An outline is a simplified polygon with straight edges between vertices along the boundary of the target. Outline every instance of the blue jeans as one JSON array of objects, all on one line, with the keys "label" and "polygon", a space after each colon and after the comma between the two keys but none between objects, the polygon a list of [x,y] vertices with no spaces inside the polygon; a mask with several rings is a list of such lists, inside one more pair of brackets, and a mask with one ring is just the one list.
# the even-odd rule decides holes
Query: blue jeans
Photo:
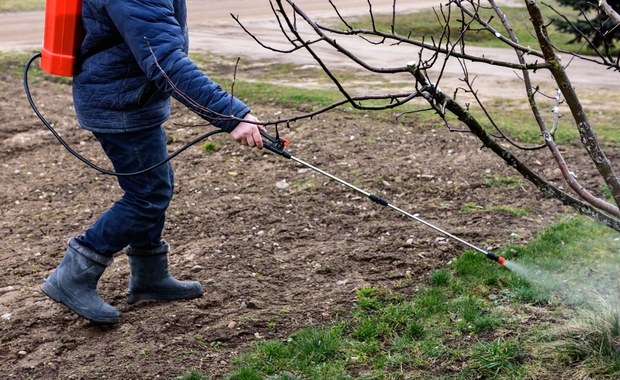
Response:
[{"label": "blue jeans", "polygon": [[[110,256],[128,246],[140,250],[151,250],[159,248],[164,244],[161,238],[165,220],[165,213],[173,194],[174,179],[172,167],[169,162],[144,174],[126,177],[118,177],[118,183],[125,194],[114,205],[98,218],[94,224],[81,236],[76,239],[78,243],[101,254]],[[117,134],[94,133],[113,165],[115,172],[135,172],[152,166],[168,157],[167,140],[164,128],[158,127],[137,132]]]}]

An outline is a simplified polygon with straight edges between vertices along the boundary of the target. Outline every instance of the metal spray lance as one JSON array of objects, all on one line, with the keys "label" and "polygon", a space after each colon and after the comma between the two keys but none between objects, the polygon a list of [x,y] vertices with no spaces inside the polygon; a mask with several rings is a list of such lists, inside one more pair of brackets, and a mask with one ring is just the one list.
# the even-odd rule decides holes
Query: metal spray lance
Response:
[{"label": "metal spray lance", "polygon": [[285,158],[290,159],[325,176],[366,196],[370,200],[382,206],[388,207],[408,217],[433,229],[441,234],[483,254],[489,259],[503,266],[506,262],[505,258],[494,253],[483,249],[472,244],[436,226],[421,218],[416,214],[410,213],[390,203],[385,199],[377,195],[372,194],[357,187],[298,158],[292,155],[285,149],[288,145],[288,141],[280,139],[278,135],[272,136],[262,130],[260,132],[263,138],[263,143],[264,147],[272,152]]}]

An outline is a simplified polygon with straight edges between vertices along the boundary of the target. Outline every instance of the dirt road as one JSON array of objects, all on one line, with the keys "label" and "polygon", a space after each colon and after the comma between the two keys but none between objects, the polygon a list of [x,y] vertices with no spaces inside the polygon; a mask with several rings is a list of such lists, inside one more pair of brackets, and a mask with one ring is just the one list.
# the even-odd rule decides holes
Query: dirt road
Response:
[{"label": "dirt road", "polygon": [[[192,31],[199,32],[204,29],[216,29],[220,27],[236,27],[231,14],[238,15],[249,22],[272,20],[273,15],[268,1],[244,0],[188,0],[188,22]],[[0,35],[0,50],[8,50],[24,48],[40,48],[43,38],[44,12],[21,12],[0,14],[0,24],[2,28]],[[326,17],[333,16],[332,9],[327,1],[316,1],[302,0],[297,2],[305,9],[318,17]],[[343,15],[355,15],[367,13],[366,1],[360,0],[341,0],[336,2]],[[438,4],[438,0],[420,0],[399,6],[399,11],[406,11],[431,7]],[[373,8],[378,12],[386,12],[391,9],[392,1],[388,0],[373,1]],[[194,48],[202,48],[215,49],[224,44],[212,42],[202,45],[193,41]],[[243,51],[240,47],[236,52]]]},{"label": "dirt road", "polygon": [[[206,50],[223,55],[242,58],[241,65],[250,64],[256,60],[270,60],[300,64],[316,64],[306,51],[284,55],[262,48],[239,27],[232,18],[231,14],[238,15],[247,27],[264,42],[277,47],[287,46],[267,1],[239,0],[226,1],[222,0],[188,0],[191,48],[195,50]],[[44,12],[27,12],[12,14],[0,14],[0,24],[2,28],[0,35],[0,50],[23,49],[35,49],[41,46]],[[395,47],[371,45],[360,39],[338,40],[369,63],[382,67],[399,66],[418,57],[418,49],[401,45]],[[468,64],[470,76],[479,76],[476,83],[483,93],[498,96],[513,96],[517,91],[522,92],[520,81],[513,70],[501,69],[482,64]],[[573,60],[569,67],[569,73],[575,87],[585,89],[616,89],[620,84],[616,72],[601,70],[599,66],[580,60]],[[315,18],[334,17],[334,11],[327,1],[297,0],[298,4]],[[468,53],[500,60],[515,61],[515,54],[512,50],[469,47]],[[342,0],[335,2],[344,16],[367,14],[368,10],[366,0]],[[326,63],[333,67],[358,67],[327,46],[318,46],[317,49]],[[462,75],[462,68],[456,60],[450,60],[445,68],[444,86],[457,86]],[[438,6],[439,0],[417,0],[398,3],[397,12],[401,13]],[[372,9],[378,13],[391,11],[392,0],[375,0]],[[548,91],[553,91],[555,87],[546,71],[534,74],[534,80],[549,85]],[[521,4],[513,0],[503,0],[500,4]]]}]

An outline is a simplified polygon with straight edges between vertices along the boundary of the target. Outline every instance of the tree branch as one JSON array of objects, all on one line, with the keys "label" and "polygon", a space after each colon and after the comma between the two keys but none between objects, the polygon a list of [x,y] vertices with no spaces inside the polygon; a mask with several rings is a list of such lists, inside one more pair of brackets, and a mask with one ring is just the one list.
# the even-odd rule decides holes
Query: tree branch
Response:
[{"label": "tree branch", "polygon": [[620,14],[619,14],[610,6],[606,0],[599,0],[599,5],[603,10],[616,24],[620,24]]},{"label": "tree branch", "polygon": [[483,142],[484,146],[490,149],[508,164],[513,167],[528,180],[534,184],[544,193],[552,196],[560,200],[563,204],[572,206],[580,212],[601,222],[617,230],[620,230],[620,218],[615,217],[607,214],[587,203],[573,197],[564,191],[545,180],[536,174],[511,153],[491,138],[482,125],[470,113],[442,91],[432,84],[426,75],[416,66],[410,66],[410,72],[423,87],[421,91],[423,96],[431,98],[438,103],[445,104],[447,109],[455,115]]},{"label": "tree branch", "polygon": [[526,1],[527,7],[546,61],[551,65],[549,69],[560,89],[563,95],[575,121],[581,138],[582,143],[605,182],[609,187],[616,202],[616,204],[620,204],[620,181],[611,164],[598,141],[592,129],[592,126],[568,76],[565,71],[549,40],[541,12],[535,1]]}]

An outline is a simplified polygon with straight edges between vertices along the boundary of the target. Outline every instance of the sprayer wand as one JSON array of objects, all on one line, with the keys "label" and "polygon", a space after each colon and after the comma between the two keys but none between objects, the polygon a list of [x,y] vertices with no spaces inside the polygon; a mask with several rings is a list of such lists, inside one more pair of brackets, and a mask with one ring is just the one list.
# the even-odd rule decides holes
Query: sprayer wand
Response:
[{"label": "sprayer wand", "polygon": [[404,215],[435,230],[443,235],[460,243],[465,246],[470,248],[483,254],[489,259],[494,261],[501,265],[505,263],[506,259],[491,252],[476,246],[448,232],[443,229],[432,224],[419,217],[418,214],[412,214],[392,204],[385,199],[375,194],[372,194],[349,183],[292,155],[285,149],[288,145],[288,141],[279,139],[279,136],[274,137],[263,131],[260,132],[263,138],[263,146],[270,151],[287,159],[290,159],[335,181],[365,196],[374,203],[391,208]]}]

